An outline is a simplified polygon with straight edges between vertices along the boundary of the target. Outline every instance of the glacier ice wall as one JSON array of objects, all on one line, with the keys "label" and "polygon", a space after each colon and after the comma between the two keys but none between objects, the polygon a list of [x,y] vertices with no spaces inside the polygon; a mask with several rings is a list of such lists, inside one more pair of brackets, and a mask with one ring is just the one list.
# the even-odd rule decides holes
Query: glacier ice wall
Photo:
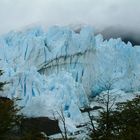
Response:
[{"label": "glacier ice wall", "polygon": [[[68,27],[61,27],[55,26],[50,28],[46,31],[39,27],[37,27],[17,32],[11,32],[0,37],[0,66],[5,72],[2,78],[10,83],[6,86],[5,95],[9,97],[17,97],[22,98],[21,104],[25,107],[28,115],[33,115],[46,114],[45,109],[56,103],[56,105],[62,104],[64,109],[68,108],[66,112],[73,118],[74,113],[79,112],[78,109],[89,103],[87,97],[97,94],[105,89],[106,84],[112,82],[112,89],[117,89],[125,91],[123,92],[132,91],[138,91],[140,86],[140,47],[132,46],[130,42],[126,44],[120,39],[103,40],[102,35],[94,35],[94,31],[92,27],[84,26],[79,33],[76,33]],[[37,103],[44,107],[41,111],[38,107],[38,113],[36,114],[32,109],[37,107]],[[74,106],[78,108],[73,111],[71,110]]]}]

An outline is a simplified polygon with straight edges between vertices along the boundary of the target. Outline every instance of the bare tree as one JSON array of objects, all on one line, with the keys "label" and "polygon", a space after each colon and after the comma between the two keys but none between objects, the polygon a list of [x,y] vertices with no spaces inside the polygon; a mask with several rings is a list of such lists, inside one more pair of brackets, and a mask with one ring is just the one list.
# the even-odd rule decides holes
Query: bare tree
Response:
[{"label": "bare tree", "polygon": [[112,91],[113,87],[113,86],[115,83],[116,82],[119,80],[117,78],[115,79],[101,80],[100,78],[100,82],[99,80],[101,88],[105,91],[104,93],[100,93],[98,97],[97,98],[98,103],[102,106],[102,108],[106,115],[105,120],[106,126],[105,124],[106,130],[106,135],[108,136],[110,132],[110,118],[111,112],[113,109],[114,104],[115,106],[117,95],[112,94],[118,92],[116,91]]},{"label": "bare tree", "polygon": [[[64,115],[63,108],[64,107],[60,106],[59,110],[58,110],[54,113],[53,111],[53,118],[54,120],[58,120],[62,122],[63,128],[63,132],[61,129],[61,135],[63,140],[68,140],[68,134],[67,136],[68,132],[66,126],[66,120]],[[59,117],[56,117],[57,116]]]},{"label": "bare tree", "polygon": [[99,106],[90,107],[90,105],[89,105],[87,106],[83,109],[80,109],[82,113],[86,112],[89,118],[90,122],[89,123],[91,126],[90,130],[94,133],[96,133],[96,131],[95,126],[93,122],[95,119],[94,115],[92,113],[96,110],[103,108]]}]

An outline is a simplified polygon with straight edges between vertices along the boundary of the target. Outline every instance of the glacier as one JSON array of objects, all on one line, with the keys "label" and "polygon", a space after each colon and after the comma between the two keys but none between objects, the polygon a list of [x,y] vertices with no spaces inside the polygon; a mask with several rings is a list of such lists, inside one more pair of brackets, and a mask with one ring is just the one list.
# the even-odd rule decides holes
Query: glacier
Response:
[{"label": "glacier", "polygon": [[106,84],[111,83],[110,90],[118,89],[128,94],[131,92],[136,92],[140,90],[140,46],[133,46],[129,41],[126,45],[120,38],[116,39],[104,40],[102,34],[95,35],[93,27],[87,26],[83,26],[78,34],[77,32],[68,27],[53,26],[46,30],[41,27],[36,27],[20,31],[13,31],[0,37],[0,68],[5,72],[0,78],[0,80],[9,82],[6,86],[4,92],[3,90],[0,94],[10,98],[17,97],[22,99],[19,104],[24,107],[23,112],[28,116],[48,116],[53,117],[54,113],[62,107],[66,117],[71,118],[75,123],[79,122],[83,122],[80,108],[89,104],[89,97],[93,97],[102,92],[105,91]]}]

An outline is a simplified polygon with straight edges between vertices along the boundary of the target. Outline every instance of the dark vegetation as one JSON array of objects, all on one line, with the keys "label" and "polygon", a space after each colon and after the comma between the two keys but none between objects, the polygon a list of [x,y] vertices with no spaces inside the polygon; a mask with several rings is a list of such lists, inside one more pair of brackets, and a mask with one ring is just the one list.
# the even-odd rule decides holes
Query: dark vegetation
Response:
[{"label": "dark vegetation", "polygon": [[140,95],[137,95],[135,98],[129,101],[118,103],[117,102],[116,107],[114,110],[110,110],[108,113],[105,109],[101,111],[99,116],[96,120],[97,124],[97,127],[95,131],[93,132],[91,136],[93,140],[139,140],[140,136]]},{"label": "dark vegetation", "polygon": [[[8,137],[9,135],[18,131],[22,118],[22,115],[17,113],[21,110],[20,109],[15,103],[15,101],[18,99],[11,100],[8,98],[4,97],[0,97],[0,138],[1,140],[8,139]],[[0,90],[2,91],[5,84],[8,84],[5,82],[0,82]],[[0,69],[0,77],[3,73]]]},{"label": "dark vegetation", "polygon": [[14,101],[9,99],[9,98],[4,97],[0,97],[0,140],[44,140],[42,139],[46,140],[46,139],[43,134],[45,134],[45,136],[48,136],[53,134],[60,133],[60,131],[57,120],[52,120],[46,117],[32,118],[26,118],[21,114],[19,115],[20,110],[21,109],[14,105]]}]

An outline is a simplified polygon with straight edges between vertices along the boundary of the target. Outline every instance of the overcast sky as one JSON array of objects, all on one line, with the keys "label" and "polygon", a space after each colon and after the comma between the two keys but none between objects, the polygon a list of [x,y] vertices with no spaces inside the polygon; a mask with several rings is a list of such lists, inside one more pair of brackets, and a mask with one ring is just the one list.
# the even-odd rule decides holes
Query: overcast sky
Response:
[{"label": "overcast sky", "polygon": [[6,33],[7,32],[11,30],[15,30],[23,27],[26,26],[34,24],[41,24],[46,26],[47,27],[53,25],[60,25],[81,24],[87,24],[92,25],[96,28],[99,29],[103,29],[109,26],[121,26],[128,29],[133,31],[138,32],[140,31],[140,0],[0,0],[0,34]]}]

